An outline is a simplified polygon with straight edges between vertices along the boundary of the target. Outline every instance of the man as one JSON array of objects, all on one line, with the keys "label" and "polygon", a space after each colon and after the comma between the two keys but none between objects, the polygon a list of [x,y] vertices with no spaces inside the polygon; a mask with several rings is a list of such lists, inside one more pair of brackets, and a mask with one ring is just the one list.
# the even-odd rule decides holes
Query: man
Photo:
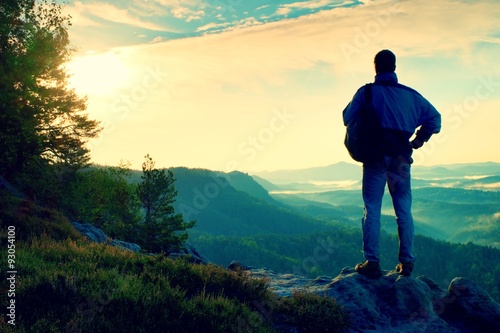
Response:
[{"label": "man", "polygon": [[[364,202],[364,216],[362,220],[363,250],[366,261],[356,265],[355,269],[358,273],[371,277],[381,277],[379,246],[381,207],[386,182],[392,199],[398,227],[399,245],[399,263],[396,268],[397,273],[410,277],[413,270],[415,258],[413,254],[414,228],[411,207],[412,198],[411,194],[410,171],[412,150],[419,148],[441,129],[441,117],[438,111],[423,97],[413,89],[399,84],[395,71],[396,67],[396,57],[390,50],[383,50],[376,54],[374,61],[376,74],[375,81],[371,87],[372,91],[372,103],[379,118],[382,129],[381,143],[382,149],[382,155],[373,161],[363,163],[362,195]],[[352,100],[343,112],[343,119],[346,127],[364,104],[365,96],[363,85],[356,93]],[[417,129],[415,139],[411,139]]]}]

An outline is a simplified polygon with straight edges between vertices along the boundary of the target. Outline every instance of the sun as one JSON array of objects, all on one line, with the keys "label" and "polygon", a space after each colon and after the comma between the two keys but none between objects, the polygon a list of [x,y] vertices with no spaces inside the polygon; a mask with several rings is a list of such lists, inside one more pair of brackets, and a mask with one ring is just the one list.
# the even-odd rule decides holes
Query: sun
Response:
[{"label": "sun", "polygon": [[69,86],[75,89],[78,93],[95,96],[108,95],[112,94],[122,87],[126,85],[129,80],[131,73],[130,68],[124,63],[119,54],[110,52],[101,54],[93,54],[77,57],[67,65],[68,75],[70,73]]}]

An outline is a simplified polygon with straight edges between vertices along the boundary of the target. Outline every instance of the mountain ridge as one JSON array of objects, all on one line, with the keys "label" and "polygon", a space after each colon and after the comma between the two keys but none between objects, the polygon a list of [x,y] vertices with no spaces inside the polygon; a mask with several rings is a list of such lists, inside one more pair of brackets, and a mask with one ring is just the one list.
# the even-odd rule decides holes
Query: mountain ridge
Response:
[{"label": "mountain ridge", "polygon": [[[330,165],[299,169],[268,171],[256,172],[250,173],[272,182],[283,183],[295,181],[328,181],[343,180],[360,179],[362,174],[362,166],[358,163],[339,162]],[[500,175],[500,163],[494,162],[479,162],[475,163],[442,164],[430,166],[412,165],[412,176],[415,178],[424,177],[428,178],[432,176],[439,177],[483,176]]]}]

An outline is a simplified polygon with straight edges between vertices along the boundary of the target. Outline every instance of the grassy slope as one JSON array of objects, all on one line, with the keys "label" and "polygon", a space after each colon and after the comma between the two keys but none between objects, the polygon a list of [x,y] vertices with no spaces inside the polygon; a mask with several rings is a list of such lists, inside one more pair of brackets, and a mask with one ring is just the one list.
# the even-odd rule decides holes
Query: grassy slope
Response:
[{"label": "grassy slope", "polygon": [[[273,332],[284,325],[301,325],[296,319],[298,315],[313,318],[325,310],[324,302],[328,303],[330,312],[322,327],[339,331],[347,325],[347,317],[335,301],[313,296],[307,296],[307,302],[303,304],[304,295],[295,295],[298,301],[278,299],[268,288],[267,281],[254,279],[243,272],[226,270],[214,265],[194,265],[182,260],[170,260],[161,255],[151,256],[134,253],[105,245],[90,243],[79,236],[66,218],[56,211],[39,207],[31,203],[7,196],[0,191],[0,212],[1,238],[5,239],[8,226],[16,226],[16,268],[18,272],[16,287],[16,327],[7,324],[8,317],[2,316],[0,320],[0,331],[7,332],[237,332],[241,331],[264,332]],[[0,288],[4,291],[8,289],[5,277]],[[6,306],[8,300],[2,300],[2,309]],[[273,310],[262,313],[263,308]],[[4,254],[1,262],[7,262]]]}]

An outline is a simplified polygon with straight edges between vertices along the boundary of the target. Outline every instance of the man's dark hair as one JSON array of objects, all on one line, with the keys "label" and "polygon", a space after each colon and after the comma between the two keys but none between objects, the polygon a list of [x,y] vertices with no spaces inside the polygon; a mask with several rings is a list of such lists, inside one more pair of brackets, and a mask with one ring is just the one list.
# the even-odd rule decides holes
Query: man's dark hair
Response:
[{"label": "man's dark hair", "polygon": [[395,71],[396,67],[396,57],[392,51],[388,50],[382,50],[377,53],[374,60],[375,66],[375,70],[377,74],[382,73],[390,73]]}]

